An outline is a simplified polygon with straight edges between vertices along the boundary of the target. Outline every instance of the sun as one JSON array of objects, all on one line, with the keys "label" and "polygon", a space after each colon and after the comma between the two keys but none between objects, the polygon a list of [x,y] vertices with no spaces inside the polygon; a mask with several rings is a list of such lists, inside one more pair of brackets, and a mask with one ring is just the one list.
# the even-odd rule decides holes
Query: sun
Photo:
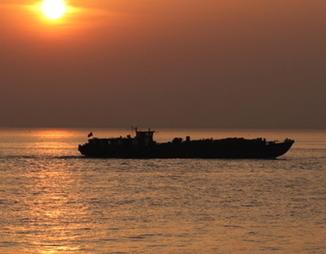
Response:
[{"label": "sun", "polygon": [[66,13],[68,8],[65,0],[43,0],[43,1],[41,4],[41,11],[43,15],[47,18],[51,20],[57,20],[63,17]]}]

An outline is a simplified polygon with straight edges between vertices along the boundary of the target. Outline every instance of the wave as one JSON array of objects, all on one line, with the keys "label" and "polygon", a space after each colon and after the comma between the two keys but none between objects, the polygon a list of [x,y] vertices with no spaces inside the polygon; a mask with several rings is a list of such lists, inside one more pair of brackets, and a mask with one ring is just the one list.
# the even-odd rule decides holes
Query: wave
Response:
[{"label": "wave", "polygon": [[80,155],[67,155],[63,156],[53,155],[0,155],[0,160],[13,159],[60,159],[65,160],[80,159],[84,159],[86,158]]}]

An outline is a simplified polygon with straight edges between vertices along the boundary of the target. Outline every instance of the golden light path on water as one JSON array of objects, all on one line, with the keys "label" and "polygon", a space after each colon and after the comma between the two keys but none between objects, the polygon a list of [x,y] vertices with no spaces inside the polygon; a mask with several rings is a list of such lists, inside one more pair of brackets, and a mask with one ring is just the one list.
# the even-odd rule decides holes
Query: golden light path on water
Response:
[{"label": "golden light path on water", "polygon": [[175,136],[184,137],[189,134],[194,138],[236,136],[263,136],[270,139],[290,137],[297,139],[297,144],[286,156],[278,160],[95,160],[81,158],[76,149],[78,144],[86,141],[89,131],[93,131],[96,136],[105,137],[125,135],[130,132],[123,130],[106,130],[33,129],[29,130],[0,130],[0,253],[66,254],[139,253],[242,253],[322,253],[325,249],[325,198],[326,132],[224,131],[205,130],[201,131],[159,131],[158,141],[169,140]]}]

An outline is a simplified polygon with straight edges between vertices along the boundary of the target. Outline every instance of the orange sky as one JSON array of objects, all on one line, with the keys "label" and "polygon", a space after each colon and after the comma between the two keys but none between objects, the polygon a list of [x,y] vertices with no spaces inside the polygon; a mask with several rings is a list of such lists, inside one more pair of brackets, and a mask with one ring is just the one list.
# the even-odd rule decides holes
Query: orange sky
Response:
[{"label": "orange sky", "polygon": [[286,127],[325,128],[326,60],[326,18],[325,14],[326,2],[321,0],[174,0],[72,0],[68,2],[73,6],[79,8],[78,12],[68,14],[60,24],[50,24],[41,19],[37,14],[26,7],[38,1],[32,0],[2,0],[0,4],[0,98],[3,105],[0,110],[2,126],[72,126],[125,127],[133,124],[155,127],[230,127],[282,128]]}]

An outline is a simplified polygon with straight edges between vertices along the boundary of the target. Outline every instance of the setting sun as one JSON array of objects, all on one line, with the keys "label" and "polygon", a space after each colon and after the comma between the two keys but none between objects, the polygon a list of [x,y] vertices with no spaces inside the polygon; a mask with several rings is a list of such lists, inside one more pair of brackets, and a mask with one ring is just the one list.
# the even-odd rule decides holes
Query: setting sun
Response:
[{"label": "setting sun", "polygon": [[43,0],[41,7],[42,14],[47,18],[52,20],[56,20],[61,18],[66,14],[67,10],[67,5],[65,0]]}]

